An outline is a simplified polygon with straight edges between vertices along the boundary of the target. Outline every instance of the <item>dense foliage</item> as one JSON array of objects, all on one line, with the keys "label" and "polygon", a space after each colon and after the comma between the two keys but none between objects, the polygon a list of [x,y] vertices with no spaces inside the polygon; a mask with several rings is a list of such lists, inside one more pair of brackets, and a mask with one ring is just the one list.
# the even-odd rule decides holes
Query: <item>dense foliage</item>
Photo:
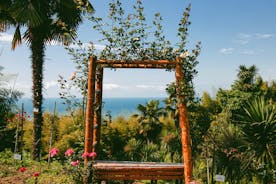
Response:
[{"label": "dense foliage", "polygon": [[8,76],[1,72],[3,68],[2,68],[0,65],[0,138],[1,142],[0,147],[0,151],[2,151],[6,148],[10,148],[10,149],[14,147],[14,135],[16,130],[16,126],[11,125],[12,122],[15,116],[16,111],[16,104],[17,100],[21,97],[22,93],[16,90],[15,90],[7,85],[10,79]]}]

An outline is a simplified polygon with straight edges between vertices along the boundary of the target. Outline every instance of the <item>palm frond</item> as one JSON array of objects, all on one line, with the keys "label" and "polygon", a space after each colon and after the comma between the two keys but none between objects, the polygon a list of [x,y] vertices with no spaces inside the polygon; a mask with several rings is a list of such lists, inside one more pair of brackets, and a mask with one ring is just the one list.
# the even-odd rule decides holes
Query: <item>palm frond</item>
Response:
[{"label": "palm frond", "polygon": [[20,25],[17,25],[16,30],[15,30],[12,42],[12,49],[14,50],[16,47],[22,43],[21,34],[20,29]]},{"label": "palm frond", "polygon": [[4,31],[10,28],[11,25],[15,25],[16,23],[16,22],[12,16],[5,10],[7,10],[7,6],[5,5],[0,5],[0,32]]},{"label": "palm frond", "polygon": [[34,27],[39,25],[44,22],[45,19],[47,19],[47,3],[44,2],[46,1],[36,1],[22,0],[18,0],[13,2],[15,3],[9,8],[9,12],[11,12],[12,16],[18,23],[27,23],[29,26]]},{"label": "palm frond", "polygon": [[238,125],[241,129],[243,134],[243,139],[246,143],[247,149],[246,154],[250,155],[254,154],[254,158],[256,163],[261,164],[267,164],[270,168],[275,167],[275,162],[276,156],[275,158],[276,134],[276,116],[275,105],[271,104],[262,97],[257,97],[249,102],[243,106],[242,111],[237,114],[235,118],[238,123]]}]

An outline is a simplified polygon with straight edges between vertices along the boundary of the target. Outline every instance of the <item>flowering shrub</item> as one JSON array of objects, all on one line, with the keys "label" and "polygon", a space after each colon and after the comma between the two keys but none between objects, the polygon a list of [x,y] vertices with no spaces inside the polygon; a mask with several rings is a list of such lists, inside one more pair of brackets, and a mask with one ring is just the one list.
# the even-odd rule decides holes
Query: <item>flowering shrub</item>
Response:
[{"label": "flowering shrub", "polygon": [[95,157],[98,155],[94,152],[92,152],[90,153],[86,152],[82,154],[83,159],[84,158],[89,157]]},{"label": "flowering shrub", "polygon": [[[75,184],[76,183],[83,183],[83,174],[86,172],[88,171],[84,171],[84,163],[80,160],[84,160],[86,158],[94,158],[98,155],[94,152],[90,152],[92,153],[85,152],[80,156],[81,155],[77,153],[71,148],[70,148],[66,150],[64,154],[67,160],[66,164],[63,165],[63,170],[71,176]],[[50,150],[54,153],[53,157],[59,153],[57,152],[59,152],[57,148],[54,148]],[[92,166],[94,164],[91,162],[88,164]],[[90,167],[91,169],[93,168],[91,167]],[[90,171],[88,172],[89,174],[90,172]],[[92,177],[93,179],[93,174]],[[51,155],[51,152],[50,153]],[[54,154],[55,153],[57,154]]]},{"label": "flowering shrub", "polygon": [[11,124],[12,123],[17,124],[15,123],[19,123],[20,124],[22,120],[24,122],[26,120],[31,118],[31,117],[29,114],[28,116],[26,112],[24,112],[22,113],[13,114],[9,115],[8,119],[7,117],[7,122]]},{"label": "flowering shrub", "polygon": [[78,160],[74,161],[73,160],[70,164],[73,166],[76,166],[80,164],[80,161]]},{"label": "flowering shrub", "polygon": [[53,157],[59,153],[59,149],[57,148],[52,148],[50,151],[50,157]]},{"label": "flowering shrub", "polygon": [[[85,153],[80,153],[71,148],[67,149],[63,154],[65,155],[65,161],[61,159],[57,159],[62,154],[58,148],[54,148],[49,151],[49,153],[51,156],[51,164],[49,168],[45,162],[37,163],[33,161],[32,163],[26,163],[26,165],[20,167],[16,167],[17,172],[22,175],[22,179],[28,183],[32,183],[36,184],[45,182],[46,183],[50,182],[51,183],[78,183],[80,184],[84,182],[83,179],[84,175],[92,177],[92,181],[94,179],[93,175],[93,159],[98,155],[94,152],[89,153],[83,152]],[[84,159],[89,157],[92,161],[89,160],[87,170],[84,170]],[[8,156],[11,157],[12,153]],[[13,162],[9,163],[13,165]]]}]

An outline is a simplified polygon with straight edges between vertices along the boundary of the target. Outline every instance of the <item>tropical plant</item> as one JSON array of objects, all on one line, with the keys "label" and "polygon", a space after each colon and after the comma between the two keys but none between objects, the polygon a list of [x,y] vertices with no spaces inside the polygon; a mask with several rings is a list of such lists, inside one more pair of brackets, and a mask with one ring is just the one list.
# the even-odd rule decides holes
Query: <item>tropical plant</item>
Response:
[{"label": "tropical plant", "polygon": [[239,68],[237,75],[237,78],[234,82],[229,90],[219,89],[217,95],[217,99],[220,105],[223,109],[225,111],[229,111],[227,112],[233,113],[237,112],[241,110],[241,106],[249,100],[256,95],[261,95],[262,93],[261,87],[262,81],[260,77],[257,81],[257,69],[255,65],[254,65],[247,67],[243,65],[242,64]]},{"label": "tropical plant", "polygon": [[75,38],[78,25],[81,23],[83,13],[92,13],[93,9],[88,0],[82,0],[76,1],[72,0],[62,1],[56,1],[52,0],[48,1],[42,0],[43,1],[11,0],[1,1],[0,6],[0,28],[5,31],[10,26],[16,27],[12,43],[13,50],[22,41],[21,30],[24,30],[23,39],[27,41],[30,46],[33,72],[33,105],[34,109],[33,114],[33,127],[34,131],[33,140],[33,154],[32,152],[33,159],[39,159],[41,148],[41,135],[43,119],[42,114],[42,103],[43,95],[42,97],[43,79],[43,71],[45,44],[54,41],[62,42],[65,45]]},{"label": "tropical plant", "polygon": [[221,174],[225,176],[225,180],[233,184],[237,183],[241,183],[244,176],[242,168],[242,159],[244,149],[242,147],[243,143],[241,140],[241,133],[239,128],[232,124],[224,120],[228,119],[223,118],[224,114],[220,114],[220,119],[216,119],[218,120],[212,122],[211,126],[204,137],[204,143],[200,145],[202,152],[202,156],[209,164],[205,167],[210,167],[211,178],[212,184],[214,180],[214,174]]},{"label": "tropical plant", "polygon": [[148,143],[157,143],[159,137],[157,136],[161,133],[162,127],[162,122],[160,122],[160,118],[167,115],[166,111],[161,107],[159,107],[159,101],[157,100],[152,100],[148,102],[147,102],[145,106],[140,104],[137,106],[138,114],[134,114],[133,116],[139,118],[137,119],[141,127],[140,132],[139,132],[144,138],[147,142]]},{"label": "tropical plant", "polygon": [[235,120],[242,131],[243,137],[244,142],[245,140],[245,145],[244,145],[246,149],[245,154],[247,155],[247,159],[244,159],[244,163],[246,167],[251,167],[255,170],[257,175],[263,183],[275,182],[275,177],[276,159],[275,154],[276,156],[276,106],[270,103],[262,97],[257,97],[253,100],[248,102],[243,106],[242,111],[235,116]]},{"label": "tropical plant", "polygon": [[162,136],[161,148],[165,151],[167,155],[165,159],[169,162],[181,162],[182,150],[181,140],[180,137],[179,133],[176,128],[175,130],[170,130],[166,129],[167,133],[166,135]]},{"label": "tropical plant", "polygon": [[235,87],[239,90],[246,92],[251,91],[253,91],[254,87],[254,84],[256,80],[257,69],[255,65],[253,65],[247,68],[245,65],[241,65],[240,64],[239,69],[237,76],[238,78],[233,85],[233,87]]}]

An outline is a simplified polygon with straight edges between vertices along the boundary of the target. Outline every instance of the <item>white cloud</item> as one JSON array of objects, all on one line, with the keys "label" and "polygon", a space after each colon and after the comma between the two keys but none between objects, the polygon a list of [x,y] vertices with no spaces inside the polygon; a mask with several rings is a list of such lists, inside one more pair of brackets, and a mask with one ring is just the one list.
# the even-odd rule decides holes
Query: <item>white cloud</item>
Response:
[{"label": "white cloud", "polygon": [[266,34],[256,33],[255,36],[256,39],[268,39],[273,37],[275,35],[271,34]]},{"label": "white cloud", "polygon": [[275,36],[273,34],[263,33],[258,33],[248,34],[244,33],[240,33],[237,35],[237,39],[236,42],[243,45],[246,44],[247,44],[253,40],[268,39],[272,38],[273,37]]},{"label": "white cloud", "polygon": [[238,35],[239,38],[244,39],[250,39],[252,36],[252,34],[240,33]]},{"label": "white cloud", "polygon": [[241,52],[241,54],[246,55],[255,55],[257,53],[253,50],[245,50]]},{"label": "white cloud", "polygon": [[249,49],[247,49],[240,52],[240,53],[244,55],[254,55],[259,54],[264,52],[264,50],[262,49],[258,49],[254,50],[250,49],[252,50]]},{"label": "white cloud", "polygon": [[57,84],[57,81],[47,81],[45,84],[45,88],[48,89],[52,87],[57,86],[58,82]]},{"label": "white cloud", "polygon": [[5,33],[0,33],[0,41],[3,42],[12,42],[13,36],[13,35]]},{"label": "white cloud", "polygon": [[32,95],[31,96],[32,87],[32,83],[30,82],[16,82],[14,86],[12,85],[14,84],[10,84],[10,86],[11,88],[19,91],[24,93],[24,97],[31,97]]},{"label": "white cloud", "polygon": [[219,51],[220,53],[225,54],[232,54],[235,49],[233,48],[221,48]]},{"label": "white cloud", "polygon": [[134,87],[144,89],[150,89],[161,90],[165,90],[166,86],[158,85],[137,85]]},{"label": "white cloud", "polygon": [[251,40],[253,35],[251,34],[239,33],[237,37],[239,38],[235,41],[238,43],[243,45],[248,44]]},{"label": "white cloud", "polygon": [[137,88],[141,88],[146,89],[152,88],[152,86],[146,85],[136,85]]},{"label": "white cloud", "polygon": [[103,84],[103,89],[105,90],[109,90],[121,88],[121,86],[117,84],[111,83],[106,83],[108,84]]},{"label": "white cloud", "polygon": [[248,39],[243,39],[245,40],[239,39],[235,41],[237,43],[243,45],[248,44],[250,40]]}]

